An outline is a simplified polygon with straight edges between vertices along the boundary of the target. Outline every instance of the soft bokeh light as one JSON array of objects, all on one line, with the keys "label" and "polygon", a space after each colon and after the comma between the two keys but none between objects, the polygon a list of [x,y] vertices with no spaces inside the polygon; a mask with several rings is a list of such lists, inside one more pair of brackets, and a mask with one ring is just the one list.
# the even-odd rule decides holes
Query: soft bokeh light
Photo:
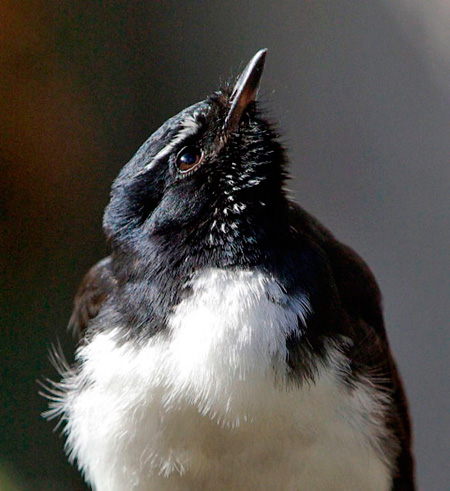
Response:
[{"label": "soft bokeh light", "polygon": [[389,3],[403,32],[414,44],[419,54],[430,71],[431,75],[444,93],[450,98],[450,3],[446,0],[398,0]]}]

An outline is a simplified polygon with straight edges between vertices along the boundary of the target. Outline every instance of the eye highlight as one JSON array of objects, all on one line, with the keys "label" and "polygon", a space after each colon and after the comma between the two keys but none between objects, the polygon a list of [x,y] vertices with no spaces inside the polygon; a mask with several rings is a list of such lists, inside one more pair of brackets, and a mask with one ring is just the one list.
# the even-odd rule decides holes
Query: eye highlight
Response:
[{"label": "eye highlight", "polygon": [[191,171],[197,167],[203,160],[203,153],[201,149],[195,146],[187,146],[181,149],[176,158],[176,164],[178,168],[182,173]]}]

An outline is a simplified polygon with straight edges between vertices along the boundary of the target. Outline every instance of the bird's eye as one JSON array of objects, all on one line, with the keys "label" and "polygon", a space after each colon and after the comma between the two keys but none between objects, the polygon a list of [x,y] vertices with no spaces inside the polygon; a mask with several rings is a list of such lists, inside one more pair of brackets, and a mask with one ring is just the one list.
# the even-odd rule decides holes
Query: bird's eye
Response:
[{"label": "bird's eye", "polygon": [[192,170],[200,164],[203,159],[203,154],[202,150],[197,147],[193,146],[184,147],[178,154],[176,161],[177,167],[183,172],[187,172]]}]

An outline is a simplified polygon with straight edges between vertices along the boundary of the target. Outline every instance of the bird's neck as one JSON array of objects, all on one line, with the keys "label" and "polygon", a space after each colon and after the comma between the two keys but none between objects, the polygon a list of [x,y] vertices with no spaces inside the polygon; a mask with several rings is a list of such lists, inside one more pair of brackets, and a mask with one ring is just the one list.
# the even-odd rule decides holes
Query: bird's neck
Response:
[{"label": "bird's neck", "polygon": [[[118,247],[113,254],[118,282],[122,287],[123,311],[125,315],[133,317],[132,322],[128,318],[126,322],[141,326],[146,325],[153,325],[155,330],[161,329],[164,323],[163,314],[179,303],[192,276],[198,271],[211,268],[226,269],[234,268],[241,269],[262,268],[271,263],[275,256],[282,257],[282,249],[289,246],[290,233],[286,210],[288,202],[280,199],[276,205],[268,200],[246,205],[242,202],[236,201],[220,208],[207,219],[183,228],[170,230],[150,237],[147,246],[125,250]],[[130,284],[134,285],[130,292]]]}]

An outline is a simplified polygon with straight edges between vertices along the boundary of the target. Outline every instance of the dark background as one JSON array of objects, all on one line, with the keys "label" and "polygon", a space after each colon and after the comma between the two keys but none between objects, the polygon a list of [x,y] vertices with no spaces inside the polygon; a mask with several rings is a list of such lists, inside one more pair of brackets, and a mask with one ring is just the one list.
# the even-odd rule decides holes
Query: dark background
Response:
[{"label": "dark background", "polygon": [[62,449],[64,440],[39,416],[47,404],[37,394],[36,378],[56,376],[47,359],[47,348],[59,338],[69,356],[75,345],[65,330],[75,290],[84,272],[107,252],[101,229],[101,219],[113,178],[141,144],[164,120],[216,89],[218,82],[236,74],[260,47],[270,48],[261,95],[272,115],[278,118],[291,156],[293,179],[289,184],[299,202],[367,260],[377,276],[383,292],[388,332],[407,388],[413,417],[419,482],[423,490],[448,490],[448,325],[450,309],[449,254],[450,111],[449,8],[443,0],[379,1],[362,2],[341,0],[268,2],[80,1],[3,1],[0,8],[0,142],[1,358],[0,489],[83,489],[77,472],[67,464]]}]

